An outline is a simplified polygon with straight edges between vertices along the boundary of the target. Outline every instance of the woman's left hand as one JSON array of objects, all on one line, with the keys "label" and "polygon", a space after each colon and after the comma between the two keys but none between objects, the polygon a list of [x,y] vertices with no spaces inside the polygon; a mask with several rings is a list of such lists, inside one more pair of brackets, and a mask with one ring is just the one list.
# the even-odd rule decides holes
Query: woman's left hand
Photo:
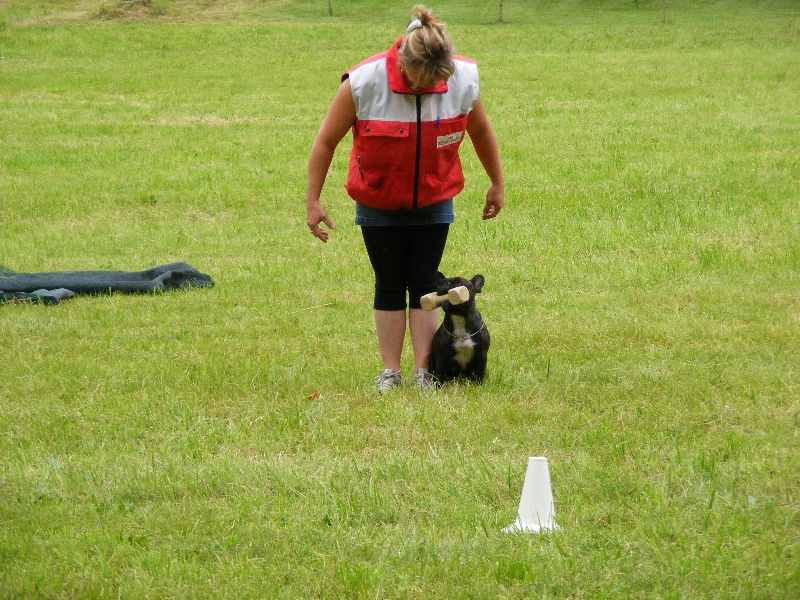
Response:
[{"label": "woman's left hand", "polygon": [[497,216],[504,204],[504,190],[503,186],[492,185],[488,190],[486,196],[486,202],[483,210],[482,217],[483,220],[491,219]]}]

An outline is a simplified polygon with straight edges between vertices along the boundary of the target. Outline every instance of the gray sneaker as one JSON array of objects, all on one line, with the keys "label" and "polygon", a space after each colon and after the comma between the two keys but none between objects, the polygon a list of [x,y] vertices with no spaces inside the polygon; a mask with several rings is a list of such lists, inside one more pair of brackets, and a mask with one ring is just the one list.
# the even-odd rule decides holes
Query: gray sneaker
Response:
[{"label": "gray sneaker", "polygon": [[400,371],[394,371],[391,369],[385,369],[380,375],[374,378],[374,381],[378,392],[383,393],[401,385],[403,380],[403,378]]},{"label": "gray sneaker", "polygon": [[432,373],[422,367],[412,377],[418,391],[424,391],[431,390],[434,386],[435,379]]}]

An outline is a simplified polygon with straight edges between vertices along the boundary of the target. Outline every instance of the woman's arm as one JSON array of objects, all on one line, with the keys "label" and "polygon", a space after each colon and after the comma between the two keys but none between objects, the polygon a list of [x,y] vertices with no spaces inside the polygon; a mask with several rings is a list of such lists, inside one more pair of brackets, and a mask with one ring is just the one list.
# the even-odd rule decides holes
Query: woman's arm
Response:
[{"label": "woman's arm", "polygon": [[306,222],[313,235],[323,242],[327,242],[328,232],[320,228],[320,223],[324,223],[329,229],[334,229],[334,224],[327,214],[320,201],[320,196],[336,147],[355,122],[355,107],[352,96],[349,79],[343,82],[335,96],[314,141],[308,162],[308,168],[306,198]]},{"label": "woman's arm", "polygon": [[478,157],[491,182],[491,186],[486,194],[486,202],[483,210],[482,219],[488,219],[495,218],[502,208],[504,203],[504,180],[498,144],[481,99],[479,98],[469,116],[467,130]]}]

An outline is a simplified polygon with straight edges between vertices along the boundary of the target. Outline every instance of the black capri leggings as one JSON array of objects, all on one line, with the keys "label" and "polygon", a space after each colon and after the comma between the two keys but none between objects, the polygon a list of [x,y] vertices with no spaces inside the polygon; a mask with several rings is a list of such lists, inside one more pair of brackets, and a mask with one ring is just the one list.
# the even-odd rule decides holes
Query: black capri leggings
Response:
[{"label": "black capri leggings", "polygon": [[445,247],[449,229],[449,224],[386,226],[361,226],[362,233],[366,247],[375,275],[374,309],[388,311],[405,310],[407,306],[405,293],[408,292],[408,305],[412,308],[420,308],[420,297],[436,289],[436,275]]}]

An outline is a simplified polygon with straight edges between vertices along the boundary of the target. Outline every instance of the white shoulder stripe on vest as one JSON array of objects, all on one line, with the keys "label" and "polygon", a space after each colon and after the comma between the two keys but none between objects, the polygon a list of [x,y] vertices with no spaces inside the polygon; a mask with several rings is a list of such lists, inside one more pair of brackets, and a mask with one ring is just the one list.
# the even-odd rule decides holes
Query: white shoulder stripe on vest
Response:
[{"label": "white shoulder stripe on vest", "polygon": [[[394,93],[389,88],[385,57],[362,65],[351,72],[349,77],[355,105],[357,118],[361,120],[406,121],[411,122],[416,120],[416,105],[414,96]],[[467,61],[455,60],[456,68],[454,73],[448,81],[448,92],[443,94],[427,94],[423,96],[422,119],[426,121],[452,118],[470,113],[477,99],[479,90],[477,64]]]}]

